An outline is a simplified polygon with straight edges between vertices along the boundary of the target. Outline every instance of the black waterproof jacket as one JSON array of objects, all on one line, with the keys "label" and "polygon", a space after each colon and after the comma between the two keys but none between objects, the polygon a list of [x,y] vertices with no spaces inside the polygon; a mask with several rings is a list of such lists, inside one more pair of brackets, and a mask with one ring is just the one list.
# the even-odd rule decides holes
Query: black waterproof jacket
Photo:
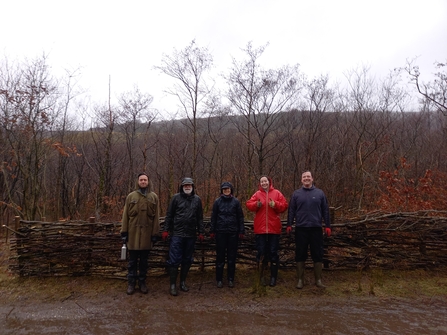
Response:
[{"label": "black waterproof jacket", "polygon": [[200,197],[196,195],[194,185],[192,193],[188,195],[183,192],[183,189],[180,185],[179,189],[179,193],[175,194],[172,198],[169,205],[165,219],[165,222],[163,230],[169,232],[171,236],[188,237],[196,237],[197,233],[204,234],[202,203]]},{"label": "black waterproof jacket", "polygon": [[232,233],[245,234],[244,217],[241,205],[238,199],[232,195],[226,196],[222,194],[220,197],[215,200],[212,211],[210,233]]}]

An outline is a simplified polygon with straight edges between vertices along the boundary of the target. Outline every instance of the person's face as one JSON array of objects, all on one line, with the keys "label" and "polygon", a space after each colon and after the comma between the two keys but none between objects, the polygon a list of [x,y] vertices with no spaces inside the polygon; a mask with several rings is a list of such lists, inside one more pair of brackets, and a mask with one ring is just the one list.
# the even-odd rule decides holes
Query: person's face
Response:
[{"label": "person's face", "polygon": [[186,184],[184,185],[183,186],[183,190],[185,194],[191,194],[193,188],[192,184]]},{"label": "person's face", "polygon": [[229,188],[223,188],[222,191],[223,194],[227,196],[231,194],[231,189]]},{"label": "person's face", "polygon": [[313,183],[313,179],[311,173],[309,172],[304,172],[302,175],[302,176],[301,180],[304,187],[308,188],[312,187]]},{"label": "person's face", "polygon": [[268,190],[269,188],[269,181],[267,177],[263,177],[260,179],[260,183],[261,187],[265,190]]},{"label": "person's face", "polygon": [[148,185],[148,177],[145,175],[141,175],[138,179],[138,184],[140,188],[146,188]]}]

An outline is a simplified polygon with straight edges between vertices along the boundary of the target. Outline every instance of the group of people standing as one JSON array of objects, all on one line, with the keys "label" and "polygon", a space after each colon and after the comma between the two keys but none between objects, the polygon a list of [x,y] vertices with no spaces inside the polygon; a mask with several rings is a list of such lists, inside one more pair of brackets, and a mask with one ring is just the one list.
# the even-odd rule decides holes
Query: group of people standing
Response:
[{"label": "group of people standing", "polygon": [[[270,261],[270,286],[276,286],[279,264],[279,243],[282,227],[280,215],[288,209],[286,233],[291,234],[294,225],[296,242],[295,259],[297,263],[298,290],[304,287],[304,270],[309,248],[314,267],[315,283],[316,287],[325,288],[321,280],[323,256],[323,221],[325,235],[331,236],[331,225],[327,198],[322,190],[314,186],[311,171],[304,171],[301,177],[302,187],[294,191],[289,204],[281,192],[273,187],[272,179],[265,176],[260,177],[258,189],[246,203],[247,209],[255,213],[253,229],[257,251],[256,258],[261,279]],[[194,181],[190,178],[183,178],[178,191],[172,198],[166,214],[162,235],[163,240],[170,240],[170,244],[167,265],[170,281],[169,293],[173,296],[178,296],[177,280],[180,269],[180,290],[185,292],[190,291],[185,281],[192,263],[196,240],[203,241],[205,233],[203,221],[203,212],[201,199],[195,192]],[[159,209],[158,196],[150,190],[149,177],[143,173],[138,176],[138,189],[127,196],[123,213],[121,236],[129,251],[127,295],[134,294],[137,281],[141,293],[148,293],[146,282],[148,266],[148,255],[159,233]],[[230,288],[234,287],[238,242],[245,236],[244,215],[241,203],[234,195],[234,190],[231,182],[222,182],[220,189],[220,195],[214,202],[211,215],[210,238],[216,241],[216,281],[218,289],[223,287],[224,268],[227,264],[227,283]]]}]

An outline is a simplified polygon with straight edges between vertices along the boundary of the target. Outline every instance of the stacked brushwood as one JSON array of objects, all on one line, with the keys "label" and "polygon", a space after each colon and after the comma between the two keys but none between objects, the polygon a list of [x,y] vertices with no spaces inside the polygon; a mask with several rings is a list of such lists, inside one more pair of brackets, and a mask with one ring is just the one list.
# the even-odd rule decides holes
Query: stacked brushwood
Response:
[{"label": "stacked brushwood", "polygon": [[[324,238],[325,268],[332,269],[361,269],[375,267],[400,269],[433,268],[447,265],[447,212],[424,211],[407,213],[371,213],[358,217],[346,219],[338,218],[337,223],[333,223],[332,236]],[[127,261],[120,259],[122,242],[120,236],[121,223],[94,223],[81,221],[59,222],[22,221],[18,230],[10,238],[10,250],[9,269],[14,273],[24,276],[101,276],[109,278],[126,278]],[[239,241],[237,266],[256,266],[256,253],[252,222],[245,222],[246,230],[245,238]],[[202,268],[215,266],[215,241],[208,237],[202,242],[197,241],[196,246],[194,267]],[[149,259],[150,272],[164,273],[170,242],[159,239],[151,251]],[[291,269],[294,265],[295,240],[294,233],[288,235],[284,233],[280,240],[280,267]],[[204,221],[209,231],[209,219]]]}]

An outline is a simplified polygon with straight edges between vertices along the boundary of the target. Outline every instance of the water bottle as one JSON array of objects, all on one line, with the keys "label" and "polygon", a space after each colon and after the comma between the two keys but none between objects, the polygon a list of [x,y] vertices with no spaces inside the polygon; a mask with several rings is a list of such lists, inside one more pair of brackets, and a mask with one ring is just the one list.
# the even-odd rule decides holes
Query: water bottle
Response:
[{"label": "water bottle", "polygon": [[121,249],[121,260],[126,260],[127,250],[126,244],[123,244],[123,245]]}]

